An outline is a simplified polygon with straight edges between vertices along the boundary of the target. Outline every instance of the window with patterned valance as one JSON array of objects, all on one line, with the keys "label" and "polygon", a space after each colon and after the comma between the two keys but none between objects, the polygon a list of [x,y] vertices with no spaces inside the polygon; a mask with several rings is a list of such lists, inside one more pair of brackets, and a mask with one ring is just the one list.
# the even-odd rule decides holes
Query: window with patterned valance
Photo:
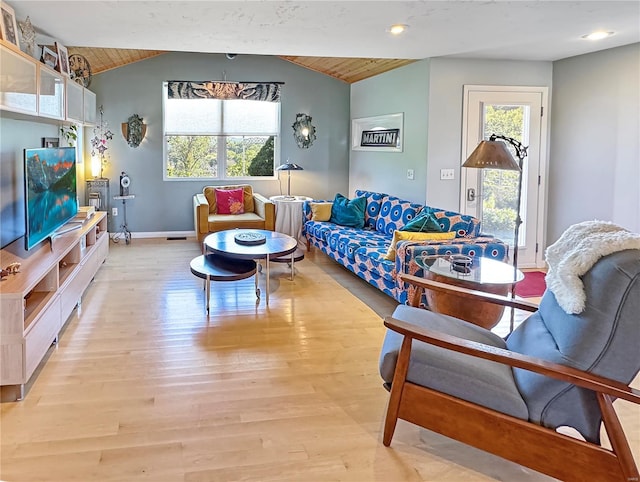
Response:
[{"label": "window with patterned valance", "polygon": [[275,164],[278,157],[280,141],[280,96],[282,84],[274,82],[264,83],[201,81],[168,81],[163,84],[164,175],[164,179],[233,179],[259,177],[273,177]]}]

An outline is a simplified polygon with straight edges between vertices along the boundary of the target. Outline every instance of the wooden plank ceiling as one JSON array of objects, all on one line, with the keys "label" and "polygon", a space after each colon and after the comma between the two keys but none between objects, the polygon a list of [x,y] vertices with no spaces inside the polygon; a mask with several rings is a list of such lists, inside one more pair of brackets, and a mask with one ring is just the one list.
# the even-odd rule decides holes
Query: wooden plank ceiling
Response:
[{"label": "wooden plank ceiling", "polygon": [[[410,59],[343,58],[315,57],[281,56],[281,58],[308,69],[334,77],[347,83],[353,83],[411,63],[415,61]],[[160,55],[167,52],[154,50],[112,49],[104,48],[68,47],[69,54],[79,54],[85,57],[89,63],[93,74],[97,74],[135,62]]]}]

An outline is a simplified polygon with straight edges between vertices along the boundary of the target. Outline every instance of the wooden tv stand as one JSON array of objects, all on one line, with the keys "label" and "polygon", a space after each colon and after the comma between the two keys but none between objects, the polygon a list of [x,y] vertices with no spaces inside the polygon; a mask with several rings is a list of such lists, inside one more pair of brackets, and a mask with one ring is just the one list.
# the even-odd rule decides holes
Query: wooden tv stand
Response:
[{"label": "wooden tv stand", "polygon": [[5,267],[14,262],[22,263],[18,274],[10,274],[0,282],[0,388],[2,401],[23,400],[25,386],[53,343],[57,341],[59,333],[76,306],[80,304],[83,293],[106,258],[109,250],[109,238],[107,230],[107,213],[102,211],[85,220],[74,219],[82,223],[81,227],[53,238],[50,243],[44,242],[29,252],[25,250],[23,237],[0,250],[0,266]]}]

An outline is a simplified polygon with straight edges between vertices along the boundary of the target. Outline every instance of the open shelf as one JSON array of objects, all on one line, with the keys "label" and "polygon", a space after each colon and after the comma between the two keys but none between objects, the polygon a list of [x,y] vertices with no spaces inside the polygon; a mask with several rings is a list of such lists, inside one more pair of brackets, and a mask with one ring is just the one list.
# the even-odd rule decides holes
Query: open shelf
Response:
[{"label": "open shelf", "polygon": [[62,260],[59,264],[59,281],[61,286],[65,284],[66,279],[73,273],[77,266],[77,263],[73,263]]},{"label": "open shelf", "polygon": [[56,293],[49,291],[32,291],[25,296],[24,323],[24,333],[27,333],[32,323],[42,311],[49,301],[54,295]]}]

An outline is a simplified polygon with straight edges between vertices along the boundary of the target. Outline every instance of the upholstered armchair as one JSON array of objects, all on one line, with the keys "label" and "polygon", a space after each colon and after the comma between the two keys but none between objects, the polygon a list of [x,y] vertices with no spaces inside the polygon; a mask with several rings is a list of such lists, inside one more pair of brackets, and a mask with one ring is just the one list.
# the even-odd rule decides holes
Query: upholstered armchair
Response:
[{"label": "upholstered armchair", "polygon": [[[385,324],[388,328],[380,359],[380,372],[390,395],[383,436],[383,445],[390,445],[398,418],[405,420],[565,481],[638,481],[638,469],[612,402],[617,397],[640,405],[640,391],[629,386],[640,369],[640,249],[626,249],[600,258],[581,278],[584,287],[585,305],[583,311],[569,314],[559,304],[553,292],[546,290],[538,309],[528,302],[457,288],[455,293],[470,302],[491,302],[534,312],[505,339],[483,328],[455,318],[400,304]],[[446,291],[452,288],[448,285],[402,274],[403,281],[431,290]],[[584,440],[559,433],[556,429],[566,426],[576,429]],[[612,449],[600,445],[601,424],[605,429]]]},{"label": "upholstered armchair", "polygon": [[[197,239],[200,243],[210,233],[224,230],[238,228],[275,230],[275,204],[260,194],[253,192],[251,185],[239,185],[237,186],[206,186],[201,193],[195,194],[193,198],[194,216],[194,225]],[[232,190],[242,188],[244,192],[244,212],[240,214],[219,214],[214,190]]]}]

